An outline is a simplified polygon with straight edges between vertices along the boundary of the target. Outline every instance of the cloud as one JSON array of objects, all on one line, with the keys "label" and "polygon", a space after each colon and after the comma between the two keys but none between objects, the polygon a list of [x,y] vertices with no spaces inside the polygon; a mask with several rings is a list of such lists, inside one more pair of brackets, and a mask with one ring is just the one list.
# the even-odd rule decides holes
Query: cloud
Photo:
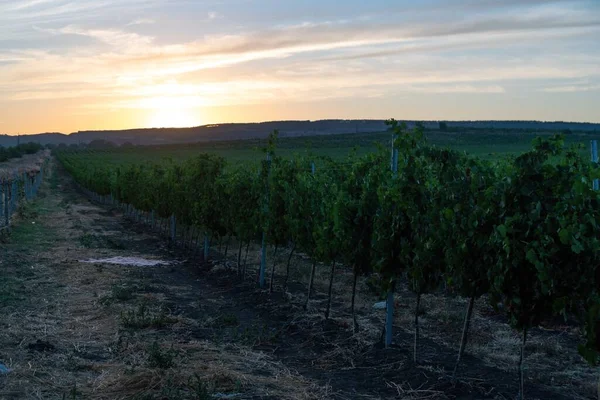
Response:
[{"label": "cloud", "polygon": [[151,37],[138,34],[117,29],[83,29],[76,26],[68,26],[58,30],[59,33],[77,35],[89,37],[114,47],[119,50],[124,51],[137,52],[151,45],[154,39]]},{"label": "cloud", "polygon": [[41,32],[56,35],[76,35],[90,38],[114,48],[110,51],[117,51],[123,54],[136,54],[134,53],[149,51],[151,45],[154,39],[153,37],[141,35],[136,33],[126,31],[119,29],[87,29],[79,27],[75,25],[69,25],[58,29],[42,28],[35,26],[33,28]]},{"label": "cloud", "polygon": [[529,41],[528,37],[532,32],[551,33],[555,36],[561,31],[565,34],[570,34],[573,30],[596,29],[600,28],[600,15],[578,15],[577,19],[571,16],[563,18],[559,16],[547,17],[525,17],[511,16],[442,23],[419,24],[411,23],[406,24],[390,23],[316,23],[291,26],[237,35],[209,36],[205,40],[216,43],[221,54],[281,49],[304,51],[328,50],[342,48],[404,43],[432,40],[439,38],[465,37],[463,42],[489,40],[489,34],[502,35],[512,34],[511,39],[520,38]]},{"label": "cloud", "polygon": [[[114,2],[108,1],[93,1],[65,2],[61,0],[47,0],[49,1],[31,2],[25,7],[8,9],[9,12],[7,16],[12,19],[23,20],[44,19],[64,15],[71,15],[80,14],[111,5]],[[22,12],[24,8],[35,8],[32,10],[25,10],[28,12]],[[48,5],[46,7],[32,7],[36,5]]]},{"label": "cloud", "polygon": [[[448,94],[499,95],[528,88],[540,92],[577,92],[599,90],[595,84],[573,84],[572,79],[590,79],[600,76],[598,48],[590,39],[600,34],[600,14],[589,7],[551,1],[472,2],[479,5],[471,10],[466,2],[444,2],[444,6],[462,9],[462,13],[414,10],[388,15],[355,15],[333,20],[290,16],[284,25],[271,25],[250,15],[235,21],[235,12],[222,19],[226,6],[210,1],[193,3],[197,18],[184,19],[188,2],[174,0],[177,6],[150,0],[142,7],[163,7],[160,13],[139,12],[140,0],[112,1],[24,0],[13,4],[11,9],[0,15],[0,34],[12,42],[6,47],[0,47],[0,99],[17,102],[80,99],[72,108],[97,110],[111,108],[151,108],[164,97],[175,98],[185,107],[221,106],[335,99],[377,98],[417,94],[429,95]],[[24,39],[36,38],[41,44],[49,34],[55,42],[74,43],[74,35],[90,40],[76,40],[78,44],[53,47],[48,44],[35,49],[28,48]],[[221,19],[218,24],[197,24],[205,20]],[[140,16],[161,16],[160,23]],[[542,87],[541,80],[552,80],[552,86]]]},{"label": "cloud", "polygon": [[487,85],[483,86],[467,85],[462,84],[460,85],[436,85],[416,86],[412,88],[414,92],[423,93],[436,93],[440,94],[453,93],[468,93],[473,94],[482,93],[489,94],[491,93],[496,94],[500,94],[505,93],[505,89],[501,86],[497,85]]},{"label": "cloud", "polygon": [[56,3],[56,0],[29,0],[23,1],[12,2],[6,6],[0,7],[0,11],[1,10],[5,12],[25,10],[34,7],[46,4]]},{"label": "cloud", "polygon": [[144,18],[139,18],[141,19],[136,19],[133,21],[127,24],[127,26],[142,25],[155,24],[156,21],[152,19]]},{"label": "cloud", "polygon": [[568,93],[583,92],[596,91],[600,91],[600,83],[595,85],[572,85],[558,86],[543,88],[542,91],[548,93]]},{"label": "cloud", "polygon": [[[209,97],[211,104],[225,105],[243,103],[255,103],[268,99],[293,100],[317,98],[321,99],[360,96],[372,97],[401,93],[477,93],[498,94],[506,91],[500,82],[526,81],[544,79],[571,79],[597,74],[598,58],[591,56],[578,58],[544,57],[525,63],[521,60],[506,58],[499,64],[496,59],[462,55],[449,58],[442,55],[426,54],[406,54],[402,57],[375,64],[359,61],[322,61],[317,58],[297,58],[305,51],[315,51],[329,47],[337,50],[354,42],[337,43],[299,47],[266,48],[259,51],[248,50],[233,52],[231,48],[238,47],[246,40],[242,37],[221,36],[220,41],[207,40],[177,45],[153,46],[153,38],[119,30],[93,30],[70,26],[59,29],[57,34],[75,34],[90,37],[111,47],[98,55],[85,49],[65,56],[44,51],[26,51],[9,53],[4,59],[18,60],[18,63],[0,68],[0,81],[9,83],[0,86],[0,91],[5,97],[20,101],[38,99],[85,97],[96,97],[113,106],[130,107],[139,103],[138,98],[158,96],[163,92],[185,97],[193,104],[206,104]],[[182,85],[177,90],[162,83],[177,77]],[[274,60],[266,65],[255,66],[265,60]]]}]

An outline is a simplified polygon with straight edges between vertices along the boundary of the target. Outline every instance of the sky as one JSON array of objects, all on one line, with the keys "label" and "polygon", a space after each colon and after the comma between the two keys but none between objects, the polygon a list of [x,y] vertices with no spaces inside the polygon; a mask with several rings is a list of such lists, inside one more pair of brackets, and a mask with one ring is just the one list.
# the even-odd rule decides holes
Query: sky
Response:
[{"label": "sky", "polygon": [[227,122],[252,122],[290,119],[311,120],[331,118],[433,120],[552,120],[600,122],[600,0],[563,1],[541,0],[359,0],[0,0],[0,132],[9,134],[146,127],[191,126]]}]

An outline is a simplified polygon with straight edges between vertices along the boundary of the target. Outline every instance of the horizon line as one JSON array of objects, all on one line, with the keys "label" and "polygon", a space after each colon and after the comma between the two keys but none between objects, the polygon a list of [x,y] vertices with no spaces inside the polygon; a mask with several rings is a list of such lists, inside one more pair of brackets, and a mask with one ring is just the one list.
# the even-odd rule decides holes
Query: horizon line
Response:
[{"label": "horizon line", "polygon": [[[185,127],[140,127],[128,128],[106,129],[87,129],[66,133],[58,131],[52,131],[28,133],[0,133],[0,136],[26,136],[56,134],[67,136],[87,132],[118,132],[148,130],[161,130],[165,129],[174,130],[181,130],[202,128],[215,127],[225,125],[256,125],[281,122],[281,123],[292,122],[305,122],[340,121],[369,121],[373,122],[380,121],[386,121],[390,119],[364,118],[351,119],[337,118],[327,118],[325,119],[317,119],[313,120],[301,119],[269,120],[254,122],[223,122]],[[416,122],[432,123],[447,122],[451,123],[472,122],[511,122],[551,124],[555,123],[574,124],[600,125],[600,121],[596,122],[588,121],[541,120],[503,119],[474,119],[470,120],[464,119],[433,119],[429,120],[411,119],[395,119],[401,122]]]}]

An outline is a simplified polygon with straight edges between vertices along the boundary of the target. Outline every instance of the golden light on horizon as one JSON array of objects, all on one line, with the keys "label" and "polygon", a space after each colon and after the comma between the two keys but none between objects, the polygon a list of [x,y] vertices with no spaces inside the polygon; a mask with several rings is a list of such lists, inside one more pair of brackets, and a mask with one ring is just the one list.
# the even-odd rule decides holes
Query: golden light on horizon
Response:
[{"label": "golden light on horizon", "polygon": [[197,110],[190,108],[185,98],[166,96],[168,97],[155,97],[144,100],[145,106],[149,108],[149,113],[147,126],[151,128],[176,128],[191,127],[200,125],[200,119]]},{"label": "golden light on horizon", "polygon": [[[237,2],[151,1],[152,7],[140,6],[140,0],[83,1],[53,0],[0,0],[0,57],[0,134],[130,129],[156,127],[183,127],[217,123],[333,119],[385,119],[393,116],[410,120],[556,120],[600,123],[596,105],[600,103],[599,40],[600,0],[560,1],[485,1],[485,6],[462,0],[432,0],[425,6],[406,7],[407,1],[374,0],[370,2],[354,2],[335,18],[335,1],[326,0],[308,14],[303,2],[267,2],[276,19],[265,18],[254,0]],[[446,18],[449,11],[461,15],[460,21]]]}]

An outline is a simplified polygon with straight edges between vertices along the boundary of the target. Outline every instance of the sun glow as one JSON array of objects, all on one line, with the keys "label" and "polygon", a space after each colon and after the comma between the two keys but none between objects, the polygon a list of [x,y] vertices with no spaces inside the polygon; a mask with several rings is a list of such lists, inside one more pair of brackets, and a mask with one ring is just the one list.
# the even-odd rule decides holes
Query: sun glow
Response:
[{"label": "sun glow", "polygon": [[154,128],[168,128],[172,127],[176,128],[197,126],[201,124],[197,109],[190,108],[190,104],[185,98],[173,97],[154,97],[146,99],[142,102],[144,107],[148,109],[148,126]]}]

